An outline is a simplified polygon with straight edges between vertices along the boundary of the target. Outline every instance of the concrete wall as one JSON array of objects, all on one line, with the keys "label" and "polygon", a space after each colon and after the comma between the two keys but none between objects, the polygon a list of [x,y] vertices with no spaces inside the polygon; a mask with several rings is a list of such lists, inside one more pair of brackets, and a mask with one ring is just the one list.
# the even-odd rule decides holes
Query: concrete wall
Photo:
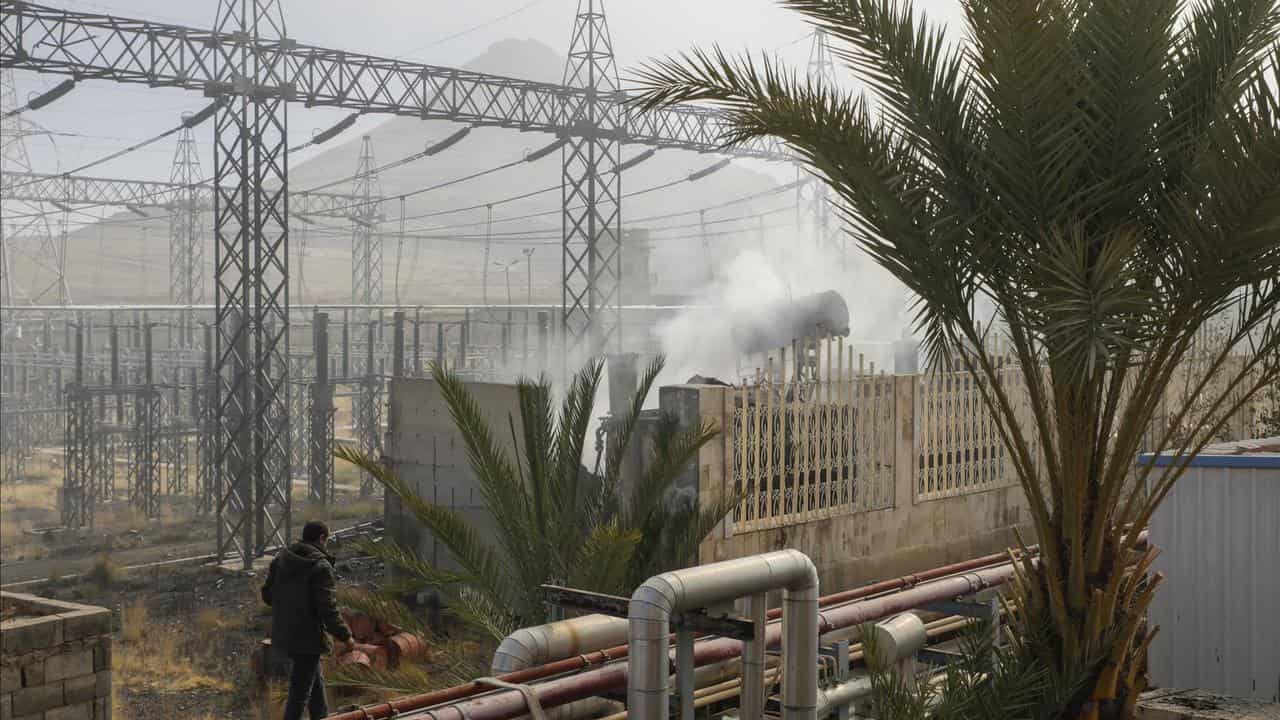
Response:
[{"label": "concrete wall", "polygon": [[[726,521],[701,545],[700,561],[704,563],[729,559],[790,547],[806,553],[818,566],[822,588],[834,591],[1003,550],[1015,544],[1014,527],[1029,538],[1029,515],[1019,486],[1007,486],[938,499],[916,500],[914,491],[917,474],[916,424],[914,420],[916,375],[895,377],[894,438],[894,495],[892,507],[737,533]],[[732,451],[730,434],[723,431],[731,411],[726,387],[702,385],[687,385],[662,388],[662,408],[678,415],[684,425],[707,420],[723,430],[719,438],[706,446],[683,484],[695,483],[703,503],[730,491],[725,463]]]},{"label": "concrete wall", "polygon": [[[492,528],[493,524],[468,463],[467,451],[435,382],[429,379],[397,378],[390,382],[388,426],[384,455],[392,469],[424,499],[457,510],[482,528]],[[439,567],[456,568],[446,548],[402,508],[398,499],[389,493],[386,500],[385,517],[388,535],[405,546],[417,548],[423,557]],[[517,394],[515,385],[487,383],[468,383],[469,388],[492,428],[499,429],[497,440],[510,454],[519,449],[512,441],[507,416],[514,415],[516,437],[521,434],[521,426],[517,412]]]},{"label": "concrete wall", "polygon": [[[725,522],[701,545],[700,562],[710,562],[791,547],[807,553],[819,567],[823,587],[833,591],[1006,549],[1014,544],[1013,527],[1028,531],[1025,502],[1018,486],[1007,486],[938,499],[917,500],[914,495],[918,457],[914,417],[916,376],[899,376],[895,382],[894,501],[888,509],[858,512],[738,534]],[[386,456],[391,466],[424,498],[459,510],[483,526],[493,527],[467,462],[466,451],[433,380],[407,378],[392,380]],[[660,388],[660,406],[687,426],[704,419],[723,429],[729,412],[726,387],[705,385],[681,385]],[[697,462],[677,482],[675,492],[698,496],[699,502],[709,503],[726,490],[725,457],[732,439],[725,433],[704,448]],[[398,500],[388,498],[386,512],[388,533],[399,542],[417,548],[428,560],[449,567],[447,551],[400,508]],[[493,428],[501,428],[497,440],[510,450],[512,446],[506,418],[516,411],[516,388],[509,385],[474,383],[469,386]]]},{"label": "concrete wall", "polygon": [[107,609],[41,598],[25,594],[0,592],[0,606],[7,617],[12,612],[14,616],[0,622],[0,720],[111,720],[111,614]]}]

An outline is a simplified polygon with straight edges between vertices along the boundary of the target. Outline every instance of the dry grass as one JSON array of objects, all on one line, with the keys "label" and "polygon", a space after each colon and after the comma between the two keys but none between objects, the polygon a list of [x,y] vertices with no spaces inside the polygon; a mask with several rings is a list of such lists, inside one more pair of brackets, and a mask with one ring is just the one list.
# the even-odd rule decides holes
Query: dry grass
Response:
[{"label": "dry grass", "polygon": [[147,691],[163,693],[182,693],[200,690],[231,691],[235,686],[226,680],[209,675],[196,667],[191,658],[191,643],[187,642],[178,628],[149,623],[146,606],[141,602],[136,602],[125,607],[122,613],[121,641],[113,654],[113,682],[134,691]]},{"label": "dry grass", "polygon": [[121,618],[121,640],[125,643],[139,643],[144,639],[148,624],[149,612],[144,602],[139,600],[123,607]]},{"label": "dry grass", "polygon": [[277,683],[271,683],[259,696],[251,708],[249,717],[253,720],[276,720],[283,717],[285,702],[287,698],[287,684]]},{"label": "dry grass", "polygon": [[237,617],[230,615],[220,608],[203,608],[196,614],[195,627],[202,639],[208,639],[216,633],[220,633],[225,631],[244,627],[246,623],[244,618]]},{"label": "dry grass", "polygon": [[[315,519],[330,522],[341,520],[368,519],[381,516],[383,509],[383,501],[379,498],[370,498],[360,499],[339,497],[337,502],[332,505],[325,506],[318,503],[308,503],[299,511],[295,511],[295,518],[299,527],[302,522]],[[353,482],[358,483],[358,479]]]},{"label": "dry grass", "polygon": [[6,510],[0,510],[0,555],[7,561],[18,561],[43,559],[50,554],[50,549],[38,538],[26,532],[32,528],[32,523],[25,520],[16,520],[4,516]]},{"label": "dry grass", "polygon": [[27,480],[19,482],[6,482],[0,485],[0,511],[6,512],[23,511],[44,511],[50,513],[57,513],[57,483],[51,473],[28,473]]}]

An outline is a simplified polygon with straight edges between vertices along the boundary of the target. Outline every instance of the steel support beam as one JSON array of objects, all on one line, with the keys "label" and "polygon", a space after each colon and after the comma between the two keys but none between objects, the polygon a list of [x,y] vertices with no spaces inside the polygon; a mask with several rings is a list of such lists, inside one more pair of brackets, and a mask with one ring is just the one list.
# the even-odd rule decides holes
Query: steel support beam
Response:
[{"label": "steel support beam", "polygon": [[562,150],[562,321],[565,357],[596,354],[621,346],[620,280],[621,276],[621,201],[620,142],[615,138],[624,132],[625,114],[608,100],[620,92],[610,35],[601,0],[579,0],[565,74],[565,85],[583,91],[583,102],[574,105],[561,123],[576,130]]},{"label": "steel support beam", "polygon": [[[191,202],[202,211],[211,211],[213,203],[212,188],[207,179],[201,178],[195,183],[153,181],[27,172],[5,172],[0,178],[0,199],[28,202],[58,201],[74,205],[115,206],[120,207],[170,209],[177,207],[186,200]],[[291,193],[288,200],[290,216],[347,219],[359,198],[351,195],[327,193]]]},{"label": "steel support beam", "polygon": [[215,116],[215,165],[214,198],[215,242],[216,414],[221,426],[215,462],[220,478],[218,485],[216,554],[220,559],[235,556],[246,570],[268,547],[286,543],[290,536],[289,427],[287,396],[288,322],[287,99],[293,92],[284,72],[285,28],[277,0],[221,0],[216,24],[218,37],[243,37],[244,42],[220,48],[213,56],[213,83],[209,86],[223,101]]},{"label": "steel support beam", "polygon": [[382,196],[376,168],[371,137],[367,135],[363,137],[352,194],[358,199],[350,214],[352,229],[352,259],[351,300],[353,304],[378,305],[382,303],[383,293],[383,243],[378,224],[383,220],[378,199]]},{"label": "steel support beam", "polygon": [[313,321],[313,344],[316,372],[310,391],[308,450],[309,500],[327,505],[334,501],[334,417],[336,409],[333,400],[334,390],[330,377],[328,313],[316,312]]},{"label": "steel support beam", "polygon": [[77,327],[75,354],[75,369],[74,383],[66,389],[67,429],[65,435],[64,474],[60,509],[62,524],[69,528],[92,527],[94,510],[92,458],[94,453],[94,420],[92,396],[84,391],[84,367],[83,332]]},{"label": "steel support beam", "polygon": [[[356,402],[355,415],[356,432],[361,451],[370,457],[377,458],[381,455],[382,441],[382,393],[383,379],[378,369],[374,351],[376,339],[377,323],[371,321],[367,325],[367,337],[364,375],[361,379]],[[370,474],[361,471],[360,496],[367,497],[375,494],[377,487],[376,482]]]},{"label": "steel support beam", "polygon": [[[18,0],[0,0],[0,60],[7,66],[93,79],[225,93],[231,79],[221,69],[240,64],[237,56],[244,53],[273,58],[273,74],[291,89],[291,99],[309,106],[339,107],[363,113],[381,113],[576,136],[599,136],[601,129],[576,124],[576,119],[590,115],[586,106],[597,106],[595,111],[618,119],[606,133],[614,141],[705,152],[726,152],[722,140],[728,127],[722,114],[705,109],[681,107],[638,113],[620,91],[601,96],[584,84],[557,85],[303,45],[287,38],[258,34],[239,35],[220,21],[213,31],[156,22],[61,9]],[[791,157],[777,140],[763,137],[728,151],[732,155],[784,160]]]},{"label": "steel support beam", "polygon": [[[197,185],[201,175],[198,151],[192,129],[184,127],[179,137],[171,172],[171,182],[181,186],[171,207],[170,223],[169,274],[170,284],[169,301],[174,304],[195,305],[204,303],[205,279],[204,239],[202,223],[203,207]],[[178,328],[178,346],[189,347],[194,343],[193,330],[194,319],[190,313],[182,313]]]},{"label": "steel support beam", "polygon": [[[19,302],[49,302],[64,305],[71,302],[71,292],[66,279],[66,211],[53,206],[46,206],[46,202],[63,203],[63,195],[51,195],[37,199],[0,197],[10,201],[0,212],[0,302],[7,309]],[[13,69],[6,61],[0,69],[0,162],[7,170],[0,177],[0,183],[15,170],[20,174],[32,170],[26,142],[27,137],[42,134],[44,130],[20,115],[2,116],[19,107],[13,75]],[[17,256],[25,256],[32,264],[23,271],[26,287],[15,276]],[[7,15],[0,18],[0,29],[7,23]],[[8,13],[8,8],[0,3],[0,12]],[[0,44],[4,31],[0,30]]]}]

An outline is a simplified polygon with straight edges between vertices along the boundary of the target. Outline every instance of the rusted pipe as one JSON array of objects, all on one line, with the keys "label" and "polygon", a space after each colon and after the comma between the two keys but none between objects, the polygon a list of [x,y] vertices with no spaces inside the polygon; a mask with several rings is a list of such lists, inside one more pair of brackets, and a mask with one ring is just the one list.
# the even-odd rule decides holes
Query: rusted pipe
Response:
[{"label": "rusted pipe", "polygon": [[[877,619],[932,603],[972,594],[1005,583],[1014,571],[1013,565],[1008,563],[938,580],[887,595],[828,608],[818,612],[818,632],[822,633]],[[620,691],[628,686],[628,668],[626,663],[615,663],[596,669],[534,685],[532,689],[542,707],[549,708],[586,697]],[[417,717],[433,719],[509,720],[529,713],[524,696],[517,691],[502,691],[463,700],[416,714]],[[735,658],[741,653],[742,643],[734,639],[717,637],[704,640],[695,645],[694,664],[700,666]],[[783,628],[774,622],[766,629],[766,643],[775,647],[782,640]]]},{"label": "rusted pipe", "polygon": [[627,639],[628,622],[624,619],[598,614],[592,614],[531,627],[518,629],[504,638],[495,652],[490,671],[497,676],[615,646]]},{"label": "rusted pipe", "polygon": [[[457,701],[489,690],[471,681],[445,689],[368,705],[360,708],[331,715],[327,720],[384,720],[409,712]],[[1008,554],[1003,552],[988,555],[836,593],[819,599],[820,608],[913,586],[923,582],[1009,561]],[[512,683],[525,684],[544,678],[585,669],[627,657],[629,652],[627,644],[497,676],[501,680]],[[780,619],[782,613],[781,608],[774,608],[766,614],[770,620]]]},{"label": "rusted pipe", "polygon": [[[410,712],[457,702],[489,690],[477,683],[469,682],[449,688],[374,704],[329,716],[328,720],[383,720]],[[952,575],[1008,562],[1009,555],[1003,552],[988,555],[857,588],[820,598],[819,607],[823,608],[913,586]],[[498,679],[517,684],[527,684],[547,677],[574,672],[628,657],[628,647],[624,645],[503,675]],[[781,618],[781,609],[774,609],[767,614],[770,619]],[[1138,547],[1146,544],[1147,535],[1145,531],[1138,536]],[[437,718],[457,717],[434,711]],[[619,676],[625,686],[625,666]],[[1027,549],[1033,553],[1039,549],[1036,545]]]}]

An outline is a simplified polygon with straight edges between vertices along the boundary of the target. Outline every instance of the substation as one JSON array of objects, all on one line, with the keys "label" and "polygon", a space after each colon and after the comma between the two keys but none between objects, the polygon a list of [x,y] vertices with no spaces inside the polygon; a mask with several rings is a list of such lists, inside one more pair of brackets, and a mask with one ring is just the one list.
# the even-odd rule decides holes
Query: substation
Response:
[{"label": "substation", "polygon": [[[570,360],[623,349],[623,334],[639,339],[671,309],[648,304],[645,269],[629,287],[629,266],[648,268],[647,251],[624,230],[624,172],[666,148],[723,156],[678,181],[701,181],[738,157],[792,163],[780,145],[763,141],[725,150],[717,114],[689,108],[637,113],[620,88],[607,19],[599,1],[580,0],[562,84],[554,85],[305,45],[288,35],[278,1],[220,1],[210,30],[5,0],[0,28],[4,83],[5,163],[0,198],[37,209],[3,221],[3,458],[5,479],[20,478],[37,448],[60,452],[64,476],[58,505],[65,528],[92,527],[96,507],[123,501],[154,517],[164,495],[191,496],[196,510],[218,517],[214,553],[245,565],[290,537],[296,480],[305,484],[308,501],[333,501],[333,444],[346,441],[372,452],[381,448],[387,379],[422,375],[433,360],[475,379],[509,379],[532,368],[565,368]],[[366,136],[350,185],[321,192],[292,193],[288,180],[290,108],[337,107],[352,113],[310,143],[337,137],[363,113],[457,122],[459,132],[421,151],[420,158],[442,151],[479,126],[542,134],[547,142],[523,160],[560,154],[562,301],[553,305],[397,306],[384,298],[384,239],[397,237],[387,214],[406,197],[382,195],[372,145]],[[209,99],[207,105],[155,140],[176,144],[169,183],[33,171],[25,142],[42,131],[26,114],[60,99],[85,80],[185,89]],[[92,207],[169,212],[169,304],[78,305],[67,274],[69,214]],[[351,232],[351,303],[296,307],[304,270],[289,248],[319,219],[346,222]],[[803,225],[816,243],[835,242],[838,234],[820,184],[799,178],[765,194],[794,195],[795,228]],[[15,68],[65,78],[43,95],[20,104],[12,82]],[[38,281],[14,275],[15,257],[25,256],[49,274]],[[214,172],[202,178],[196,145],[214,145]],[[815,66],[829,72],[825,39],[814,39]],[[691,242],[708,242],[705,212]],[[648,350],[640,339],[627,350]],[[367,478],[359,492],[374,492]]]},{"label": "substation", "polygon": [[[488,516],[456,427],[429,372],[432,364],[454,371],[475,391],[482,413],[503,418],[515,405],[514,378],[543,372],[561,382],[588,357],[607,356],[610,408],[627,406],[641,356],[659,351],[654,329],[690,307],[689,296],[669,298],[652,287],[650,232],[665,230],[712,262],[711,239],[721,235],[762,245],[773,214],[799,242],[844,261],[844,237],[826,192],[776,140],[724,147],[722,116],[693,106],[639,113],[620,81],[603,0],[578,0],[561,83],[548,83],[316,46],[288,35],[279,0],[216,0],[211,28],[198,28],[13,0],[0,0],[3,154],[0,199],[28,209],[0,219],[0,479],[11,487],[24,482],[38,461],[59,467],[56,531],[89,530],[106,510],[125,507],[151,521],[175,504],[214,522],[208,549],[218,563],[246,570],[297,535],[295,510],[379,496],[372,477],[339,480],[332,453],[341,444],[376,455],[421,493],[482,525]],[[721,433],[699,450],[672,490],[696,503],[737,496],[733,508],[698,548],[698,565],[652,577],[628,599],[551,585],[542,588],[560,621],[514,630],[499,645],[488,678],[341,711],[337,718],[743,718],[847,718],[868,709],[865,630],[876,634],[895,672],[936,677],[959,658],[955,639],[975,622],[1001,623],[999,593],[1015,576],[1014,532],[1028,529],[1026,502],[976,377],[949,369],[920,373],[917,344],[905,337],[883,340],[879,371],[850,336],[852,298],[811,286],[751,317],[727,317],[740,359],[738,377],[662,384],[658,407],[686,428],[708,423]],[[404,245],[438,238],[405,225],[408,198],[557,155],[559,173],[547,187],[416,218],[483,209],[484,273],[505,273],[505,302],[475,301],[432,305],[399,301]],[[68,171],[37,172],[27,143],[46,131],[32,117],[89,81],[185,90],[206,104],[158,136]],[[168,221],[167,302],[86,303],[70,277],[73,215],[96,207]],[[371,135],[362,136],[352,175],[301,190],[290,182],[290,154],[347,134],[362,114],[456,123],[456,130],[405,157],[380,165]],[[525,303],[512,297],[511,263],[490,263],[494,204],[557,192],[557,208],[507,220],[553,217],[559,279],[557,300],[533,302],[532,249],[526,248]],[[431,186],[386,191],[388,170],[444,153],[481,127],[531,135],[534,146],[514,161]],[[738,159],[779,166],[797,178],[680,213],[632,218],[627,198],[693,183],[716,184]],[[1276,445],[1248,441],[1257,413],[1245,407],[1226,421],[1223,472],[1247,469],[1261,501],[1237,502],[1232,513],[1253,523],[1275,506]],[[350,296],[307,303],[308,243],[337,227],[349,238]],[[168,182],[99,176],[95,166],[150,145],[174,149]],[[382,506],[385,534],[437,563],[437,542],[392,496]],[[633,188],[628,172],[663,151],[701,152],[700,165],[667,182]],[[337,108],[347,115],[300,146],[289,143],[289,127],[311,108]],[[1186,541],[1160,516],[1137,541],[1201,546],[1201,536],[1226,536],[1229,523],[1204,525]],[[755,229],[718,230],[717,211],[766,197],[785,203],[747,217]],[[1000,371],[1018,422],[1037,433],[1023,382],[1013,366]],[[22,102],[15,89],[14,70],[52,75],[58,84]],[[808,72],[830,80],[834,67],[826,36],[812,33]],[[1182,397],[1172,383],[1147,439],[1151,445]],[[213,147],[212,173],[201,170],[199,147]],[[644,223],[674,216],[697,220],[655,228]],[[385,662],[395,630],[379,631]],[[1241,639],[1266,650],[1270,637]],[[109,636],[109,612],[94,621]],[[606,418],[594,441],[608,443]]]}]

